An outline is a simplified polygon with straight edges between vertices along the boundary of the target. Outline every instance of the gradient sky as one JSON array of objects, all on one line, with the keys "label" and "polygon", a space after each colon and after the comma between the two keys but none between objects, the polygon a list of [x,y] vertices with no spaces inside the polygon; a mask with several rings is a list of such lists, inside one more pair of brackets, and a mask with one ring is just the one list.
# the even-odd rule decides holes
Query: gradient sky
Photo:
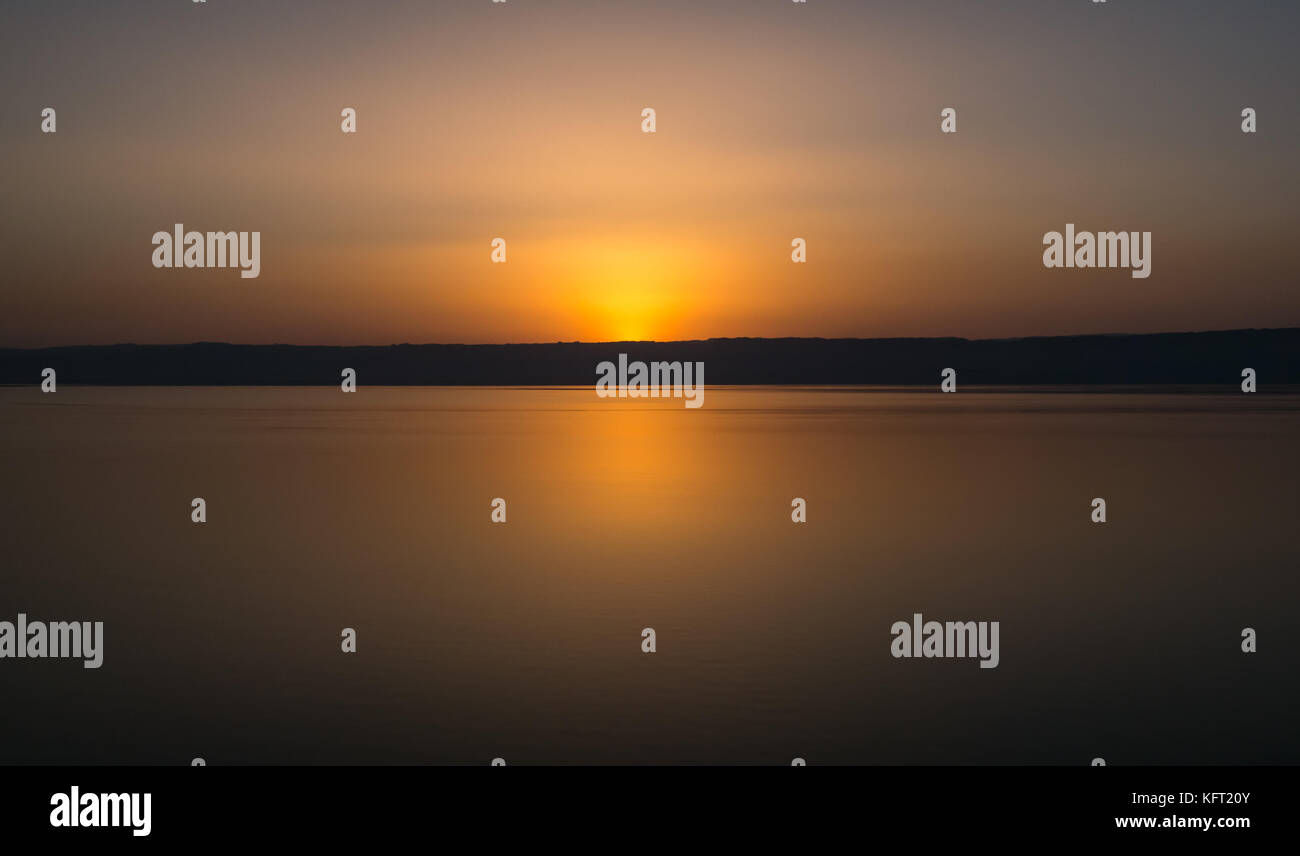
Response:
[{"label": "gradient sky", "polygon": [[[1300,171],[1297,167],[1300,3],[1028,0],[1024,2],[789,0],[534,0],[433,2],[7,2],[0,14],[0,148],[4,157],[0,346],[216,341],[351,344],[701,338],[719,336],[1005,336],[1300,326]],[[1041,237],[1069,221],[1081,229],[1152,231],[1153,275],[1142,281],[1121,270],[1045,270]],[[179,222],[198,230],[261,230],[261,277],[241,280],[236,270],[154,270],[150,236]],[[1241,107],[1259,110],[1259,134],[1240,133]],[[939,111],[957,108],[958,134],[939,134]],[[809,264],[790,263],[790,240],[808,239]],[[358,134],[340,133],[340,109],[358,109]],[[509,263],[491,265],[489,241],[507,239]],[[40,110],[58,109],[58,133],[40,134]],[[640,110],[657,109],[658,133],[640,133]]]}]

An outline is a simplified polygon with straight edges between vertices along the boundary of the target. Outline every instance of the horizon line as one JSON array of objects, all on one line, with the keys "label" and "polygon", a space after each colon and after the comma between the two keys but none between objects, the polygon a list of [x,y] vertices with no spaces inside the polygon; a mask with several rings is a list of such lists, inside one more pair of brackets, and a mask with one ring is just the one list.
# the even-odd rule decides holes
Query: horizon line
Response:
[{"label": "horizon line", "polygon": [[1300,331],[1300,326],[1252,327],[1202,330],[1168,330],[1139,333],[1108,332],[973,338],[952,336],[728,336],[688,339],[605,340],[601,341],[564,340],[496,342],[392,342],[385,344],[307,344],[284,342],[265,342],[259,343],[206,340],[171,342],[121,342],[90,344],[72,344],[25,347],[0,345],[2,351],[36,351],[66,348],[165,347],[221,346],[234,347],[349,348],[438,347],[514,347],[564,345],[647,345],[698,344],[712,342],[745,341],[787,342],[792,341],[815,342],[921,342],[1006,342],[1048,339],[1119,338],[1179,335],[1200,335],[1257,332],[1285,332]]}]

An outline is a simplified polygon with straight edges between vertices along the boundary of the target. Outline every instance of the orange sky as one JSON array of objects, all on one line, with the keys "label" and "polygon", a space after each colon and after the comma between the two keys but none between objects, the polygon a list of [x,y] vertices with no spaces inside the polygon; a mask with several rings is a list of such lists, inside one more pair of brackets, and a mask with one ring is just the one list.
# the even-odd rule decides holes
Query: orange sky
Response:
[{"label": "orange sky", "polygon": [[[470,4],[275,3],[273,8],[165,3],[147,14],[46,4],[10,15],[3,37],[7,89],[0,113],[10,183],[0,245],[12,281],[0,297],[0,346],[209,340],[346,344],[701,338],[713,336],[997,336],[1300,325],[1299,266],[1292,248],[1300,187],[1293,161],[1298,122],[1287,76],[1295,10],[1198,10],[1173,26],[1177,8],[1045,9],[1042,3],[996,8],[938,1],[874,9],[863,3],[484,3]],[[1065,226],[1153,232],[1153,276],[1137,282],[1122,271],[1047,270],[1041,265],[1042,234]],[[234,270],[154,270],[149,236],[178,222],[197,230],[261,230],[261,277],[241,280]],[[1246,102],[1261,110],[1261,134],[1241,135],[1236,116]],[[58,108],[58,134],[39,134],[40,108]],[[959,133],[939,134],[939,110],[957,107]],[[358,134],[339,133],[341,107],[358,109]],[[791,238],[808,239],[809,264],[790,263]],[[489,241],[506,238],[509,262],[491,265]],[[640,133],[642,107],[658,110],[658,133]]]}]

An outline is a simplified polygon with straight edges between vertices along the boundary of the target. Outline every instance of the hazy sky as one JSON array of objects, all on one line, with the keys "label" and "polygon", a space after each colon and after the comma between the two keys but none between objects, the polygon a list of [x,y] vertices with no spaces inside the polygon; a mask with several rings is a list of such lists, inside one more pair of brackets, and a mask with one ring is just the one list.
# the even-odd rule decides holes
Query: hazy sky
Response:
[{"label": "hazy sky", "polygon": [[[220,341],[358,344],[696,338],[719,336],[1006,336],[1300,325],[1300,171],[1297,167],[1300,3],[1241,0],[810,1],[768,0],[452,0],[416,2],[64,2],[7,2],[0,11],[0,148],[4,158],[0,345]],[[1126,271],[1044,269],[1042,234],[1074,222],[1079,229],[1151,231],[1152,276],[1133,280]],[[179,222],[192,229],[261,231],[261,277],[243,280],[235,270],[154,269],[150,236]],[[941,108],[957,109],[958,133],[940,134]],[[808,264],[790,262],[791,238],[808,240]],[[358,110],[358,133],[340,133],[340,110]],[[41,108],[57,109],[57,134],[40,133]],[[1259,133],[1242,134],[1240,111],[1258,110]],[[508,241],[508,263],[490,263],[492,238]],[[656,108],[658,133],[641,133],[641,108]]]}]

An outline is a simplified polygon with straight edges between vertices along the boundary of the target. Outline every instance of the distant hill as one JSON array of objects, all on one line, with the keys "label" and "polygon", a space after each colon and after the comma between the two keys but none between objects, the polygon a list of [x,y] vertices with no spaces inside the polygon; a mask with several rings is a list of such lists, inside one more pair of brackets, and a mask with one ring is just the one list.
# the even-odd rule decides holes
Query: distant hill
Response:
[{"label": "distant hill", "polygon": [[1300,383],[1300,328],[1130,335],[1097,335],[971,340],[955,338],[868,339],[741,338],[670,342],[562,343],[486,345],[297,346],[223,344],[73,346],[39,349],[0,349],[0,384],[38,384],[43,367],[55,367],[60,384],[168,385],[335,385],[344,367],[355,368],[361,385],[593,385],[598,363],[626,354],[629,360],[703,361],[706,384],[836,384],[937,385],[942,368],[955,367],[960,384],[1239,384],[1243,367],[1256,369],[1261,386]]}]

